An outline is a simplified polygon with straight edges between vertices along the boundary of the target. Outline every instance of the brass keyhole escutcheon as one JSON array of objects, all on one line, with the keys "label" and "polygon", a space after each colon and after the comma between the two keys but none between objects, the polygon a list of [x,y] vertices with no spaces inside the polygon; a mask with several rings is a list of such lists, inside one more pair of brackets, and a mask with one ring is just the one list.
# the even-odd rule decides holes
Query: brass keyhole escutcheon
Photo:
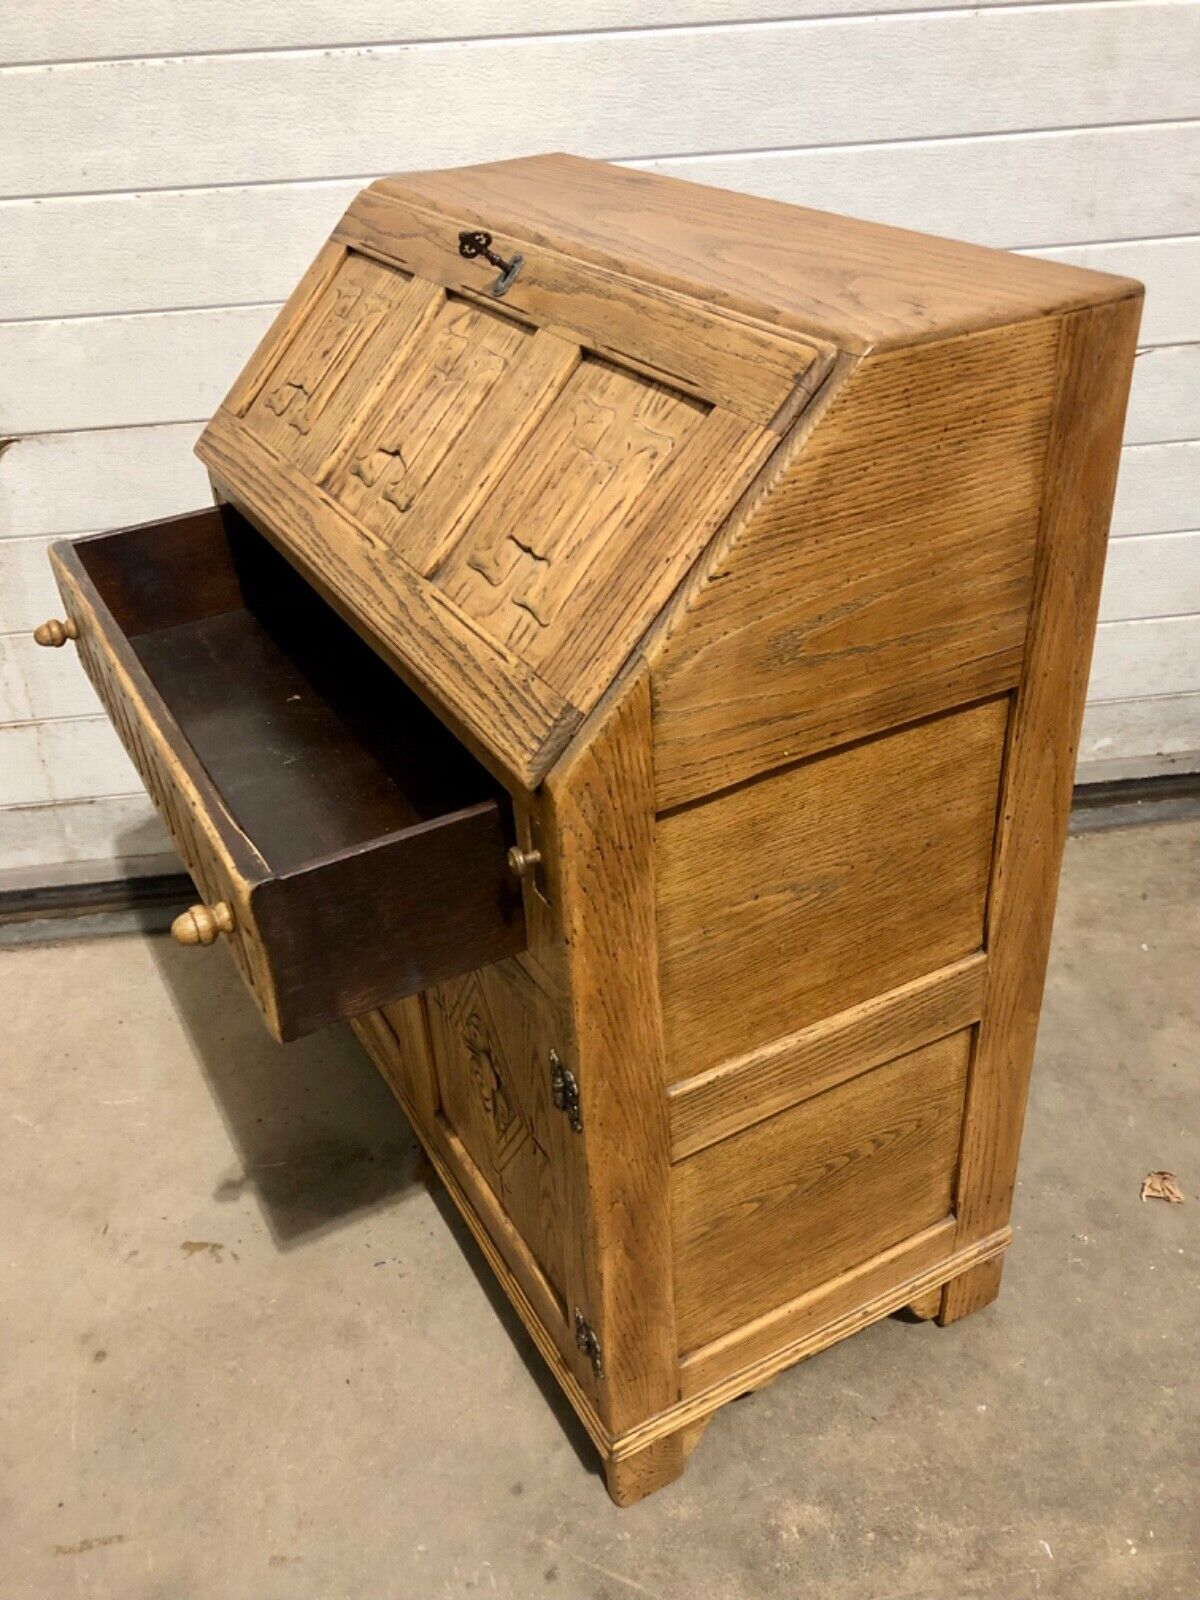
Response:
[{"label": "brass keyhole escutcheon", "polygon": [[219,933],[231,933],[236,925],[232,909],[226,902],[220,901],[211,906],[201,904],[193,906],[175,918],[171,925],[171,936],[178,944],[186,946],[208,946],[214,943]]}]

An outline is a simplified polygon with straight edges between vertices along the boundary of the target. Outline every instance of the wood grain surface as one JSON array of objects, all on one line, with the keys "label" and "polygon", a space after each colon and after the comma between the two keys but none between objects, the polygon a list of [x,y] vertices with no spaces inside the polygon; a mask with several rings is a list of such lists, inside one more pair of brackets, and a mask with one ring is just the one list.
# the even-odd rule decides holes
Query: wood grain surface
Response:
[{"label": "wood grain surface", "polygon": [[[1138,296],[1064,320],[1028,648],[1014,711],[988,913],[988,986],[965,1116],[956,1203],[960,1243],[967,1243],[1006,1223],[1009,1214],[1046,967],[1101,578],[1119,443],[1140,311]],[[980,1300],[978,1278],[948,1288],[941,1315],[952,1321],[961,1302]]]},{"label": "wood grain surface", "polygon": [[663,1050],[656,960],[654,831],[649,686],[645,672],[632,676],[591,725],[574,755],[551,773],[548,784],[552,884],[560,911],[576,1071],[580,1087],[588,1179],[588,1264],[590,1288],[585,1314],[603,1342],[605,1373],[599,1400],[601,1416],[616,1434],[675,1400],[678,1386],[669,1190],[669,1132],[663,1084]]},{"label": "wood grain surface", "polygon": [[684,588],[649,652],[653,670],[658,804],[670,807],[799,756],[1014,685],[1019,675],[1029,603],[1052,394],[1058,325],[1045,320],[869,359],[840,378],[811,418],[806,416]]},{"label": "wood grain surface", "polygon": [[894,1060],[687,1158],[674,1169],[672,1192],[678,1335],[682,1352],[696,1349],[945,1219],[951,1211],[972,1030],[968,1029]]},{"label": "wood grain surface", "polygon": [[658,918],[668,1082],[689,1078],[959,960],[980,949],[1008,704],[1002,699],[918,725],[785,770],[661,818],[658,825]]}]

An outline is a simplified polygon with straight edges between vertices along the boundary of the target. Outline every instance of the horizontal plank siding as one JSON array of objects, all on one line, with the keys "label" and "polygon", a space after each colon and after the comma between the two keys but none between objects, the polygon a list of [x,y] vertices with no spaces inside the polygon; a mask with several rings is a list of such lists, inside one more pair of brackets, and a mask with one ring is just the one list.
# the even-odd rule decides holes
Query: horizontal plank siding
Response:
[{"label": "horizontal plank siding", "polygon": [[120,434],[99,430],[18,438],[0,456],[0,538],[80,533],[174,514],[212,503],[207,476],[190,452],[202,428],[199,422],[122,430]]},{"label": "horizontal plank siding", "polygon": [[102,710],[91,684],[79,667],[75,652],[67,650],[43,651],[35,643],[31,633],[0,634],[0,723],[66,718],[96,715]]},{"label": "horizontal plank siding", "polygon": [[1110,542],[1101,599],[1100,621],[1119,621],[1176,616],[1200,612],[1200,531],[1128,537]]},{"label": "horizontal plank siding", "polygon": [[205,419],[218,407],[247,358],[269,326],[277,306],[0,323],[0,367],[8,380],[0,394],[0,429],[8,433],[75,431]]},{"label": "horizontal plank siding", "polygon": [[[1194,85],[1181,64],[1200,53],[1200,8],[1156,0],[1101,0],[1095,4],[1024,6],[694,28],[528,37],[473,50],[451,43],[142,59],[6,69],[3,90],[11,136],[0,144],[0,196],[284,179],[293,176],[333,177],[394,166],[398,150],[409,167],[489,161],[555,147],[623,159],[663,153],[772,148],[1140,121],[1152,92],[1156,121],[1195,115]],[[458,116],[464,103],[489,107],[536,105],[536,117]],[[596,84],[606,85],[602,116],[581,142],[580,106],[593,103]],[[431,116],[429,107],[457,108],[450,117]]]},{"label": "horizontal plank siding", "polygon": [[0,605],[5,630],[30,633],[41,621],[55,612],[59,602],[58,592],[49,566],[48,555],[49,537],[0,539]]},{"label": "horizontal plank siding", "polygon": [[1190,344],[1143,348],[1136,359],[1125,436],[1126,444],[1177,442],[1200,438],[1200,342]]},{"label": "horizontal plank siding", "polygon": [[1085,713],[1079,755],[1078,779],[1085,782],[1196,769],[1200,764],[1200,691],[1188,694],[1109,701],[1089,705]]},{"label": "horizontal plank siding", "polygon": [[[448,8],[396,6],[393,0],[214,0],[199,7],[121,0],[83,7],[51,0],[0,9],[0,262],[0,778],[0,872],[151,858],[164,838],[70,651],[34,651],[28,632],[59,607],[45,555],[48,540],[171,514],[208,503],[208,478],[191,452],[195,439],[283,300],[357,192],[380,174],[564,148],[690,179],[1140,278],[1147,288],[1079,772],[1082,779],[1200,765],[1195,623],[1200,610],[1200,116],[1190,64],[1200,56],[1200,0],[981,0],[970,8],[923,0],[469,0]],[[461,106],[530,107],[528,114],[463,116]]]},{"label": "horizontal plank siding", "polygon": [[[1035,248],[1093,239],[1139,239],[1200,230],[1200,120],[1139,126],[1058,128],[1041,131],[799,149],[634,160],[629,164],[698,182],[1003,248]],[[1143,181],[1147,170],[1157,174],[1154,184]]]},{"label": "horizontal plank siding", "polygon": [[1069,264],[1139,279],[1145,284],[1146,298],[1139,338],[1140,347],[1189,343],[1200,337],[1200,236],[1192,235],[1177,238],[1142,241],[1125,241],[1045,248],[1030,253]]},{"label": "horizontal plank siding", "polygon": [[1156,532],[1185,531],[1200,525],[1200,440],[1126,447],[1122,455],[1111,529],[1112,538]]},{"label": "horizontal plank siding", "polygon": [[1178,695],[1200,690],[1200,615],[1100,623],[1098,627],[1089,690],[1089,700],[1097,702],[1126,698],[1127,686],[1135,673],[1140,691],[1151,696]]},{"label": "horizontal plank siding", "polygon": [[86,718],[34,723],[30,722],[0,725],[0,808],[87,799],[96,795],[141,793],[141,782],[109,721],[103,715]]},{"label": "horizontal plank siding", "polygon": [[[50,6],[10,6],[0,13],[0,64],[227,51],[422,41],[637,27],[696,25],[937,8],[934,0],[757,0],[552,0],[527,1],[516,7],[508,0],[457,0],[452,10],[395,5],[395,0],[357,0],[349,16],[343,0],[217,0],[194,6],[163,5],[160,0],[108,0],[105,5],[75,8],[69,30]],[[1004,3],[1008,0],[975,0],[976,7]]]},{"label": "horizontal plank siding", "polygon": [[[91,863],[87,878],[121,877],[149,862],[152,870],[179,871],[178,861],[169,838],[147,794],[137,793],[7,807],[0,815],[0,890],[54,881],[64,867],[78,863]],[[0,752],[4,749],[4,730],[0,730]]]}]

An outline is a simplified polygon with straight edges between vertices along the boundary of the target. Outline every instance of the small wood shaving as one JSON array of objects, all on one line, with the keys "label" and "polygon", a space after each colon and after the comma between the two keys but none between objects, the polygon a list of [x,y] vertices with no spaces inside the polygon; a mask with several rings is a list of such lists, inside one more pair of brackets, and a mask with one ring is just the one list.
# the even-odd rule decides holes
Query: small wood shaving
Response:
[{"label": "small wood shaving", "polygon": [[1166,1170],[1148,1172],[1141,1188],[1141,1198],[1143,1202],[1150,1198],[1163,1200],[1173,1204],[1183,1203],[1185,1198],[1174,1173]]}]

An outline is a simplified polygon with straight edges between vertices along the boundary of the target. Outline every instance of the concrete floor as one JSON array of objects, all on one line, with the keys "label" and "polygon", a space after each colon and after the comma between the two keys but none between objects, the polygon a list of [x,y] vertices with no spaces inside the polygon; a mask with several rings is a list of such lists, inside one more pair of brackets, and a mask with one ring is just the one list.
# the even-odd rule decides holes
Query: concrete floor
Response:
[{"label": "concrete floor", "polygon": [[[1,1141],[0,1595],[138,1600],[437,1600],[438,1596],[839,1600],[1195,1599],[1200,1593],[1200,1138],[1200,823],[1087,834],[1070,842],[1009,1264],[1000,1303],[950,1330],[886,1319],[718,1415],[678,1484],[628,1512],[611,1507],[582,1437],[446,1203],[421,1184],[406,1123],[347,1030],[332,1031],[283,1050],[269,1043],[224,954],[129,937],[0,950],[0,1013],[5,1041]],[[1163,1166],[1179,1172],[1187,1204],[1140,1203],[1142,1175]]]}]

